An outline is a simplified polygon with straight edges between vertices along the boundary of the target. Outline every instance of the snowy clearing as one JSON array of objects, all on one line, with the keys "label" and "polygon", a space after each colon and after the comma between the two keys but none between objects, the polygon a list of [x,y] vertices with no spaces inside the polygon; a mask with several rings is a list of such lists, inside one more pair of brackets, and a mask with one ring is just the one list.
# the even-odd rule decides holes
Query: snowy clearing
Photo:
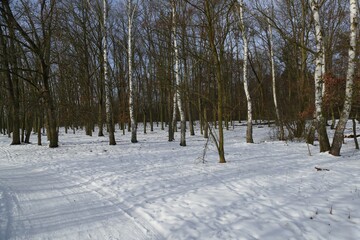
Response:
[{"label": "snowy clearing", "polygon": [[[347,239],[360,239],[360,153],[354,149],[353,139],[346,139],[347,143],[343,146],[341,158],[318,153],[318,146],[309,146],[313,156],[309,156],[307,144],[299,142],[282,142],[270,140],[273,130],[267,127],[253,129],[255,144],[245,144],[245,127],[237,127],[233,130],[225,131],[226,164],[217,164],[217,154],[214,144],[210,143],[204,164],[201,159],[206,141],[197,131],[196,136],[187,136],[187,147],[180,147],[178,141],[167,142],[167,132],[158,129],[146,135],[139,133],[137,144],[130,143],[130,134],[123,136],[119,130],[116,134],[117,146],[109,146],[107,137],[87,136],[81,130],[74,134],[60,132],[60,148],[52,149],[34,144],[17,146],[9,146],[10,139],[0,135],[0,239],[138,239]],[[316,171],[315,167],[326,168],[330,171]],[[180,133],[176,133],[177,141]]]}]

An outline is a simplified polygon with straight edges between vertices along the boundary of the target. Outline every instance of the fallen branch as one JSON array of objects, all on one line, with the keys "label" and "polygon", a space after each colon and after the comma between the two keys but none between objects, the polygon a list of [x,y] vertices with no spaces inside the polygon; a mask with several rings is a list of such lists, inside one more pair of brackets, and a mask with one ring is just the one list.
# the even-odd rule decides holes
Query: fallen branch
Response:
[{"label": "fallen branch", "polygon": [[[344,135],[344,138],[354,138],[355,135],[354,134],[350,134],[348,135]],[[360,134],[357,134],[356,137],[360,137]]]},{"label": "fallen branch", "polygon": [[314,168],[318,171],[331,171],[329,169],[325,168],[316,167]]}]

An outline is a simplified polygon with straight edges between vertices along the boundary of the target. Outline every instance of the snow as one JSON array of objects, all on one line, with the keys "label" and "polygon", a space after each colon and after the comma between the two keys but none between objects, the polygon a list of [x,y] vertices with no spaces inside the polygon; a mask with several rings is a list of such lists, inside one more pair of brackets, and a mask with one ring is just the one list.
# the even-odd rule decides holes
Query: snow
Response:
[{"label": "snow", "polygon": [[[227,164],[217,164],[217,154],[214,143],[210,142],[203,163],[202,158],[206,141],[197,131],[195,136],[187,136],[187,147],[179,147],[179,141],[167,142],[167,132],[156,128],[154,132],[138,135],[139,144],[130,143],[130,134],[123,136],[120,130],[116,132],[117,146],[109,146],[106,137],[86,136],[82,130],[75,134],[60,132],[60,148],[51,149],[34,144],[10,146],[10,139],[0,135],[0,239],[134,239],[138,240],[147,239],[360,239],[360,153],[356,150],[352,139],[346,139],[341,157],[334,157],[326,153],[319,153],[318,146],[310,146],[311,157],[306,144],[298,141],[286,142],[272,140],[273,129],[266,127],[254,128],[254,144],[245,144],[245,127],[238,126],[225,132],[225,147]],[[327,168],[331,171],[316,171],[315,167]],[[179,131],[175,136],[178,141],[181,136]]]}]

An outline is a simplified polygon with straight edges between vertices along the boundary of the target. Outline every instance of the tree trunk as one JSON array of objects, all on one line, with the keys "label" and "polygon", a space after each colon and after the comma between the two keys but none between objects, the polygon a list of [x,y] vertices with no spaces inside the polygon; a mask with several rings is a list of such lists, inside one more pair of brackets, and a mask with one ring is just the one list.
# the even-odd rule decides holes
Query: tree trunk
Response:
[{"label": "tree trunk", "polygon": [[55,107],[51,96],[49,92],[48,78],[47,76],[43,76],[44,80],[44,98],[46,110],[48,126],[48,133],[49,147],[52,148],[58,147],[58,134],[57,130],[56,113]]},{"label": "tree trunk", "polygon": [[325,152],[330,150],[330,146],[328,137],[326,129],[326,120],[323,116],[322,110],[323,90],[323,75],[324,75],[323,71],[324,69],[322,65],[324,64],[323,57],[324,57],[323,50],[323,39],[319,13],[319,5],[318,1],[314,0],[309,0],[311,7],[313,15],[315,25],[316,41],[316,60],[315,58],[316,66],[314,75],[315,83],[315,116],[316,126],[318,133],[320,148],[320,152]]},{"label": "tree trunk", "polygon": [[207,138],[205,139],[209,138],[209,122],[207,118],[207,110],[208,109],[204,108],[202,120],[203,121],[202,126],[204,134],[204,138]]},{"label": "tree trunk", "polygon": [[4,111],[4,108],[5,107],[1,106],[0,111],[0,134],[4,134],[4,113],[5,115]]},{"label": "tree trunk", "polygon": [[335,156],[339,156],[343,141],[344,136],[344,132],[351,110],[353,91],[354,80],[356,63],[356,38],[358,21],[357,0],[350,0],[350,39],[349,56],[347,73],[346,82],[346,90],[344,104],[343,108],[338,124],[337,124],[332,144],[331,148],[330,153]]},{"label": "tree trunk", "polygon": [[173,105],[172,114],[172,119],[171,117],[172,121],[169,123],[172,125],[173,137],[173,141],[174,139],[174,132],[177,132],[177,108],[178,110],[177,105],[177,90],[175,89],[173,97],[173,103],[172,107]]},{"label": "tree trunk", "polygon": [[[183,59],[184,77],[185,92],[186,96],[185,99],[184,108],[186,108],[189,123],[189,127],[190,135],[193,136],[195,135],[193,117],[192,108],[192,104],[191,104],[193,99],[192,96],[190,89],[190,75],[189,71],[188,60],[187,49],[189,49],[189,45],[187,39],[187,25],[183,23],[182,28],[182,39],[183,37],[182,46],[182,54],[184,61]],[[193,83],[193,90],[195,90],[195,87]]]},{"label": "tree trunk", "polygon": [[252,102],[249,89],[248,82],[247,71],[248,51],[248,42],[246,34],[244,21],[243,16],[244,7],[243,4],[243,0],[240,0],[239,12],[240,18],[240,29],[242,34],[243,42],[244,46],[243,47],[244,56],[243,61],[243,81],[245,93],[247,101],[247,124],[246,139],[247,143],[253,143],[252,124]]},{"label": "tree trunk", "polygon": [[30,142],[30,138],[32,130],[33,124],[33,117],[32,113],[29,113],[26,120],[26,131],[25,140],[24,142],[29,144]]},{"label": "tree trunk", "polygon": [[359,147],[359,144],[357,138],[356,122],[356,119],[354,118],[352,119],[353,127],[353,133],[355,145],[355,147],[358,151]]},{"label": "tree trunk", "polygon": [[105,100],[106,120],[107,126],[109,133],[109,145],[116,145],[115,137],[114,135],[115,129],[113,121],[112,113],[111,100],[111,92],[112,88],[111,87],[111,83],[108,76],[108,70],[107,66],[108,62],[107,45],[107,1],[103,0],[103,23],[102,21],[103,37],[102,41],[103,47],[103,75],[105,86]]},{"label": "tree trunk", "polygon": [[[174,101],[175,106],[176,106],[175,101],[176,99],[180,115],[181,127],[181,131],[180,146],[186,146],[186,123],[185,112],[180,92],[180,82],[179,61],[179,53],[177,41],[176,26],[177,22],[176,21],[176,12],[175,1],[173,1],[172,4],[172,21],[173,19],[172,26],[173,44],[174,50],[174,54],[175,64],[174,68],[175,78],[175,91],[176,97]],[[176,110],[174,107],[174,112],[176,112]],[[176,114],[173,115],[176,117]]]},{"label": "tree trunk", "polygon": [[133,143],[137,143],[137,125],[135,115],[135,82],[133,78],[132,61],[133,61],[132,48],[132,27],[135,10],[136,9],[132,7],[132,0],[128,0],[128,67],[129,89],[129,111],[130,115],[131,135],[131,142]]},{"label": "tree trunk", "polygon": [[276,82],[275,69],[274,55],[273,44],[273,39],[272,28],[270,24],[268,25],[269,31],[269,40],[270,54],[271,68],[272,82],[272,86],[273,98],[276,116],[277,122],[277,124],[279,128],[279,140],[285,140],[285,136],[283,123],[281,118],[277,100]]},{"label": "tree trunk", "polygon": [[104,106],[104,87],[102,81],[100,80],[99,88],[98,111],[98,136],[104,136],[103,129],[104,122],[103,118]]},{"label": "tree trunk", "polygon": [[42,118],[41,113],[38,113],[37,120],[37,127],[36,125],[37,131],[37,143],[39,146],[42,145],[42,136],[41,138],[42,131],[41,133],[42,125]]},{"label": "tree trunk", "polygon": [[[176,98],[176,94],[173,95],[173,99],[171,96],[171,94],[169,94],[168,97],[169,101],[168,101],[169,103],[167,109],[168,107],[168,140],[169,142],[174,141],[174,131],[173,127],[175,126],[175,123],[173,123],[174,118],[176,120],[176,114],[175,117],[173,116],[174,112],[176,113],[176,99],[174,103],[174,98]],[[175,103],[175,108],[173,107],[172,107],[171,103],[172,101],[174,105]]]},{"label": "tree trunk", "polygon": [[150,120],[149,118],[150,122],[150,131],[153,132],[154,131],[154,127],[153,116],[152,107],[150,107],[149,112],[149,116]]},{"label": "tree trunk", "polygon": [[[224,88],[224,80],[222,74],[222,51],[220,48],[219,53],[216,44],[215,29],[213,16],[211,7],[209,1],[205,1],[205,13],[207,18],[208,24],[208,31],[209,43],[211,48],[213,61],[215,65],[215,73],[217,84],[217,108],[218,126],[219,124],[218,131],[218,138],[217,147],[219,159],[219,163],[226,163],[225,157],[224,144],[223,121],[223,110]],[[216,122],[216,119],[213,120]]]}]

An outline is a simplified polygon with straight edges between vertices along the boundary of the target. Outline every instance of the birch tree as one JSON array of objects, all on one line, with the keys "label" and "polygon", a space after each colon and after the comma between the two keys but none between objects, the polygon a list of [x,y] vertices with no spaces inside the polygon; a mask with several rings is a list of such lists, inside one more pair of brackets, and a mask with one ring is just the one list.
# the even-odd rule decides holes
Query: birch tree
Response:
[{"label": "birch tree", "polygon": [[239,25],[242,36],[243,44],[243,81],[244,87],[247,103],[247,124],[246,139],[247,143],[253,143],[252,118],[252,102],[248,84],[248,73],[247,69],[248,65],[248,42],[247,35],[244,22],[244,4],[243,0],[239,0],[239,4],[238,8],[239,14]]},{"label": "birch tree", "polygon": [[352,102],[354,82],[355,69],[356,65],[356,46],[358,19],[358,8],[356,0],[350,0],[350,45],[348,54],[349,56],[348,62],[348,66],[346,80],[346,89],[343,109],[338,123],[335,132],[333,140],[330,151],[331,154],[335,156],[339,156],[343,141],[344,135],[344,131],[345,127],[350,115]]},{"label": "birch tree", "polygon": [[128,70],[129,92],[129,110],[131,126],[131,142],[133,143],[137,143],[137,125],[135,115],[135,88],[136,88],[134,79],[133,78],[133,71],[132,67],[133,61],[132,44],[133,22],[136,9],[136,6],[133,6],[132,1],[133,0],[128,0],[128,10],[127,8],[128,14]]},{"label": "birch tree", "polygon": [[103,56],[103,76],[105,84],[105,102],[106,118],[107,126],[109,133],[109,144],[112,145],[116,145],[116,143],[114,133],[115,132],[112,114],[111,99],[112,94],[110,93],[112,92],[111,83],[108,76],[108,66],[107,33],[107,1],[103,0],[103,20],[102,24],[103,34],[102,38]]},{"label": "birch tree", "polygon": [[185,113],[180,92],[180,82],[179,61],[179,51],[177,41],[177,28],[176,23],[177,25],[176,16],[176,1],[172,1],[172,33],[173,39],[174,59],[175,63],[174,67],[175,81],[174,105],[173,114],[173,122],[175,122],[175,125],[173,125],[173,131],[176,126],[176,106],[178,107],[180,115],[181,125],[181,133],[180,146],[186,146],[186,124]]},{"label": "birch tree", "polygon": [[320,21],[320,16],[319,11],[321,4],[321,0],[308,0],[312,11],[315,28],[316,47],[315,60],[315,70],[314,74],[315,86],[315,123],[318,133],[319,142],[320,146],[320,152],[325,152],[329,150],[330,146],[328,137],[326,129],[326,121],[323,115],[322,110],[323,90],[324,74],[323,70],[324,70],[323,66],[324,62],[323,43],[323,36]]},{"label": "birch tree", "polygon": [[[273,36],[272,27],[269,19],[267,19],[268,23],[268,28],[269,40],[268,38],[269,43],[270,59],[271,69],[272,87],[273,99],[275,110],[277,122],[280,131],[279,134],[279,139],[284,141],[285,137],[284,128],[282,120],[280,114],[277,98],[276,78],[275,71],[274,51]],[[273,16],[273,2],[271,2],[272,9],[271,13]]]},{"label": "birch tree", "polygon": [[269,34],[270,40],[269,38],[270,52],[271,72],[272,83],[272,87],[273,99],[275,110],[277,122],[278,125],[280,130],[279,137],[280,140],[284,140],[285,138],[284,128],[280,114],[277,98],[277,93],[275,69],[274,55],[273,44],[273,39],[272,28],[270,24],[269,27]]}]

